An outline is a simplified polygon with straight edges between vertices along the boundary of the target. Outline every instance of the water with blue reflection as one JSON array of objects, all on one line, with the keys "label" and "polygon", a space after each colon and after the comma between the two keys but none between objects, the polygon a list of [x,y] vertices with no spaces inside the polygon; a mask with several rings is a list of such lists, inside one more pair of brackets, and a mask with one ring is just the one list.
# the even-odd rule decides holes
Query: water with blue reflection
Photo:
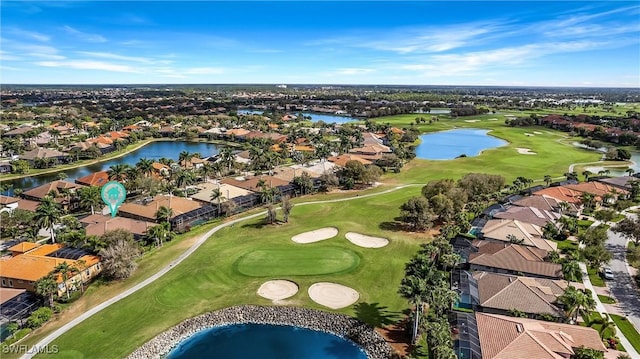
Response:
[{"label": "water with blue reflection", "polygon": [[[302,112],[302,114],[306,116],[310,116],[312,122],[317,122],[322,121],[326,123],[331,123],[342,124],[351,122],[356,121],[362,121],[356,118],[345,116],[330,115],[317,113],[307,112]],[[238,113],[241,114],[262,114],[264,111],[256,110],[239,110]],[[301,112],[294,112],[293,114],[297,116]]]},{"label": "water with blue reflection", "polygon": [[285,326],[254,324],[238,324],[211,328],[197,333],[180,344],[168,354],[167,359],[223,358],[228,359],[251,359],[255,358],[268,359],[367,359],[366,354],[360,348],[350,341],[331,334],[292,326]]},{"label": "water with blue reflection", "polygon": [[[69,176],[65,179],[72,182],[76,179],[98,171],[108,170],[112,165],[119,164],[127,164],[134,166],[142,158],[157,160],[163,157],[172,159],[177,161],[180,152],[185,151],[192,153],[198,152],[203,157],[208,157],[218,153],[218,148],[215,144],[196,142],[172,141],[161,141],[157,142],[153,142],[143,147],[118,158],[94,164],[72,169],[62,171]],[[13,188],[20,188],[26,190],[46,183],[58,179],[57,172],[38,176],[34,176],[13,180],[3,181],[3,183],[13,184]]]},{"label": "water with blue reflection", "polygon": [[469,157],[478,155],[484,150],[499,147],[508,144],[507,142],[498,138],[488,135],[489,130],[477,129],[456,129],[454,130],[444,131],[421,135],[421,143],[416,149],[416,156],[421,159],[436,160],[447,160],[456,158],[463,154]]}]

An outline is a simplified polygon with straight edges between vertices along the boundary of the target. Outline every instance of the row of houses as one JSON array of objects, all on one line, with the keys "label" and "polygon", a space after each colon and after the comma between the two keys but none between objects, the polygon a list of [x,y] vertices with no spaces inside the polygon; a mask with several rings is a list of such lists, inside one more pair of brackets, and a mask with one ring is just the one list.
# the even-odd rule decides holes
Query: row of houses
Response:
[{"label": "row of houses", "polygon": [[[584,193],[590,193],[599,201],[615,200],[618,196],[624,197],[628,193],[626,189],[599,182],[566,184],[534,190],[530,196],[511,196],[501,203],[489,207],[474,223],[473,233],[478,238],[472,239],[467,236],[458,236],[452,242],[454,249],[461,257],[463,262],[452,274],[452,289],[456,290],[460,297],[457,307],[463,311],[451,311],[449,321],[454,330],[455,350],[461,358],[567,358],[575,354],[575,348],[585,347],[603,352],[607,350],[603,344],[598,332],[591,328],[561,323],[565,316],[564,308],[557,300],[570,285],[582,290],[582,283],[570,283],[563,278],[562,265],[548,261],[549,254],[557,249],[557,244],[544,238],[542,228],[549,223],[556,225],[563,214],[579,215],[582,208],[581,199]],[[521,313],[525,317],[514,317],[513,312]]]}]

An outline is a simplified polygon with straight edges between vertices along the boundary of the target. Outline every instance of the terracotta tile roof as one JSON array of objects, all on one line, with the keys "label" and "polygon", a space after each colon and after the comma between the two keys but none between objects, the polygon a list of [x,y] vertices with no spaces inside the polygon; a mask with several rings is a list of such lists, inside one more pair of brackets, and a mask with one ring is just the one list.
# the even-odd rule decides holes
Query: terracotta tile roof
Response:
[{"label": "terracotta tile roof", "polygon": [[119,209],[119,213],[124,214],[122,215],[128,214],[145,218],[151,221],[155,221],[156,217],[155,215],[158,209],[163,206],[173,209],[173,215],[171,218],[193,211],[201,207],[201,203],[180,197],[172,196],[158,195],[150,202],[146,205],[133,203],[123,203]]},{"label": "terracotta tile roof", "polygon": [[211,200],[211,196],[214,190],[219,188],[220,191],[225,199],[221,199],[221,203],[227,200],[242,196],[248,195],[254,193],[254,192],[238,187],[228,184],[223,183],[219,185],[212,183],[204,183],[197,186],[201,190],[191,197],[194,199],[203,202],[217,203],[217,200]]},{"label": "terracotta tile roof", "polygon": [[0,205],[7,205],[11,204],[16,203],[21,199],[19,198],[2,195],[0,195]]},{"label": "terracotta tile roof", "polygon": [[481,233],[484,238],[506,242],[510,242],[510,235],[514,235],[517,239],[522,240],[522,245],[531,246],[543,249],[547,251],[552,251],[557,249],[557,245],[556,243],[542,238],[542,230],[538,225],[527,223],[512,219],[493,219],[488,221],[482,229]]},{"label": "terracotta tile roof", "polygon": [[[512,203],[513,205],[523,207],[531,207],[536,208],[540,210],[551,211],[557,211],[559,207],[559,201],[552,197],[545,195],[533,195],[529,196],[526,196]],[[570,209],[570,211],[577,211],[574,205],[570,204],[573,208]]]},{"label": "terracotta tile roof", "polygon": [[41,245],[36,243],[30,242],[26,242],[26,241],[17,244],[9,248],[8,247],[8,251],[16,253],[24,253],[37,247]]},{"label": "terracotta tile roof", "polygon": [[0,305],[1,305],[26,291],[25,289],[5,288],[0,288]]},{"label": "terracotta tile roof", "polygon": [[94,214],[81,219],[80,222],[86,225],[85,230],[87,235],[92,235],[99,236],[110,230],[120,229],[124,229],[132,233],[140,236],[146,234],[147,230],[157,224],[153,222],[149,222],[122,217],[116,217],[106,216],[99,214]]},{"label": "terracotta tile roof", "polygon": [[327,158],[328,161],[332,162],[336,165],[338,166],[345,167],[347,162],[352,161],[352,160],[357,161],[363,164],[364,165],[369,165],[373,163],[373,162],[358,155],[350,154],[343,154],[341,155]]},{"label": "terracotta tile roof", "polygon": [[533,224],[537,226],[542,227],[549,222],[555,223],[561,216],[559,213],[527,206],[512,206],[503,212],[499,212],[494,215],[494,218],[507,219],[512,219],[520,221],[520,222]]},{"label": "terracotta tile roof", "polygon": [[314,152],[315,150],[316,149],[312,146],[308,145],[294,145],[294,149],[295,151],[306,152]]},{"label": "terracotta tile roof", "polygon": [[478,286],[480,305],[487,308],[494,308],[507,311],[512,309],[516,309],[526,313],[545,314],[549,314],[560,317],[563,314],[561,309],[554,305],[557,297],[563,294],[566,287],[566,282],[562,280],[556,280],[507,275],[480,271],[473,273],[473,277],[477,280]]},{"label": "terracotta tile roof", "polygon": [[506,358],[532,358],[541,359],[545,358],[558,359],[564,358],[575,353],[572,348],[577,348],[582,346],[604,352],[606,349],[600,339],[598,332],[591,328],[574,325],[547,322],[523,318],[519,318],[476,312],[479,339],[483,358],[489,359]]},{"label": "terracotta tile roof", "polygon": [[620,194],[627,194],[628,191],[611,186],[604,183],[599,182],[595,181],[585,182],[577,184],[563,186],[566,188],[576,191],[581,192],[585,192],[593,194],[598,197],[601,197],[606,194],[615,191]]},{"label": "terracotta tile roof", "polygon": [[562,278],[562,265],[543,261],[548,252],[538,248],[513,244],[505,244],[497,242],[491,243],[482,243],[490,241],[474,241],[474,245],[478,246],[479,252],[471,254],[468,261],[470,264],[487,267],[500,269],[532,275],[536,275],[553,278]]},{"label": "terracotta tile roof", "polygon": [[274,187],[281,186],[285,186],[290,183],[276,177],[270,176],[261,176],[259,177],[253,177],[249,179],[242,181],[230,178],[222,180],[221,183],[229,184],[233,186],[239,187],[247,190],[256,192],[262,190],[258,185],[259,180],[263,180],[266,182],[266,186]]},{"label": "terracotta tile roof", "polygon": [[235,129],[231,129],[226,131],[225,134],[228,135],[241,136],[245,136],[251,132],[251,131],[241,128],[237,128]]},{"label": "terracotta tile roof", "polygon": [[84,187],[84,186],[74,183],[66,181],[59,180],[50,182],[40,186],[36,187],[24,192],[23,195],[35,198],[43,199],[50,191],[54,191],[58,192],[58,190],[63,188],[68,189],[75,190]]},{"label": "terracotta tile roof", "polygon": [[101,186],[108,182],[109,180],[107,171],[99,171],[101,172],[96,172],[80,178],[76,179],[75,182],[82,185],[89,186]]},{"label": "terracotta tile roof", "polygon": [[564,201],[570,203],[576,204],[580,204],[580,197],[581,193],[577,191],[572,190],[568,188],[557,186],[559,187],[550,187],[534,192],[534,195],[545,195],[553,198],[559,201]]},{"label": "terracotta tile roof", "polygon": [[35,212],[37,208],[40,203],[37,201],[28,200],[24,199],[20,199],[18,202],[18,208],[24,210],[32,212]]}]

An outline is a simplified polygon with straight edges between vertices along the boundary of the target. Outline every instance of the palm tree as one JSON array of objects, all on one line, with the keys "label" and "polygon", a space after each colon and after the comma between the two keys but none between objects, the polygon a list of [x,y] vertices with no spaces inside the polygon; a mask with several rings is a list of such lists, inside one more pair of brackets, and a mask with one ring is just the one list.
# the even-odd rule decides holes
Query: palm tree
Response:
[{"label": "palm tree", "polygon": [[549,187],[553,180],[551,176],[549,175],[545,175],[544,177],[544,181],[547,186],[548,187]]},{"label": "palm tree", "polygon": [[149,159],[145,158],[141,158],[136,164],[136,167],[140,173],[146,177],[150,176],[153,171],[153,161]]},{"label": "palm tree", "polygon": [[156,215],[156,220],[160,223],[165,222],[169,222],[169,221],[173,216],[173,210],[170,208],[165,206],[161,206],[157,211],[155,215]]},{"label": "palm tree", "polygon": [[127,177],[127,170],[131,167],[127,164],[116,164],[111,166],[107,172],[108,176],[108,179],[112,181],[124,182]]},{"label": "palm tree", "polygon": [[51,236],[52,243],[55,243],[55,237],[54,228],[55,224],[59,221],[61,215],[61,211],[59,205],[53,198],[49,196],[45,196],[37,207],[36,209],[36,213],[34,218],[37,224],[44,228],[48,228]]},{"label": "palm tree", "polygon": [[427,284],[426,280],[417,276],[408,276],[403,278],[401,286],[399,290],[399,294],[410,301],[415,308],[414,311],[415,315],[413,320],[412,337],[412,343],[415,343],[418,335],[418,331],[420,320],[422,316],[421,312],[423,307],[423,304],[427,296]]},{"label": "palm tree", "polygon": [[179,187],[184,187],[184,193],[186,199],[187,194],[186,187],[189,185],[193,183],[194,179],[193,173],[190,171],[184,170],[180,170],[176,175],[176,185]]},{"label": "palm tree", "polygon": [[222,194],[220,188],[214,188],[211,193],[211,197],[210,197],[212,201],[216,201],[218,206],[218,215],[220,214],[221,210],[221,201],[225,199],[226,199]]},{"label": "palm tree", "polygon": [[575,171],[573,172],[568,172],[564,174],[567,180],[577,180],[578,178],[578,176],[576,172]]},{"label": "palm tree", "polygon": [[182,165],[183,168],[186,168],[187,163],[193,156],[193,154],[187,151],[184,151],[180,152],[178,160]]},{"label": "palm tree", "polygon": [[157,246],[160,247],[162,246],[164,241],[170,236],[171,231],[169,222],[164,221],[160,224],[150,228],[147,233],[147,236],[155,240]]},{"label": "palm tree", "polygon": [[624,171],[629,175],[627,176],[632,176],[635,172],[636,171],[632,168],[629,168]]},{"label": "palm tree", "polygon": [[584,175],[585,181],[585,182],[589,180],[589,177],[593,174],[592,172],[588,170],[584,170],[582,173],[583,177]]},{"label": "palm tree", "polygon": [[43,277],[35,282],[34,285],[37,294],[47,299],[48,305],[53,309],[54,301],[54,294],[57,292],[58,286],[56,281],[51,274],[47,276]]},{"label": "palm tree", "polygon": [[52,273],[60,275],[62,279],[65,289],[67,299],[69,299],[69,290],[67,281],[72,277],[79,272],[78,268],[71,266],[66,262],[64,262],[57,265],[54,269]]},{"label": "palm tree", "polygon": [[79,190],[80,202],[81,206],[86,209],[90,208],[92,214],[95,214],[95,207],[99,206],[102,202],[101,193],[100,187],[92,186],[84,187]]},{"label": "palm tree", "polygon": [[219,155],[220,160],[224,167],[226,167],[227,171],[229,173],[234,162],[234,160],[233,151],[231,147],[223,147],[220,152]]},{"label": "palm tree", "polygon": [[590,210],[593,209],[595,197],[595,195],[591,193],[585,192],[583,192],[580,196],[580,200],[582,204],[586,210]]},{"label": "palm tree", "polygon": [[570,208],[571,206],[568,202],[564,201],[562,201],[558,203],[559,209],[561,214],[566,214]]},{"label": "palm tree", "polygon": [[578,262],[575,260],[569,260],[562,264],[562,269],[563,275],[566,280],[568,287],[572,281],[578,281],[582,278],[582,274]]},{"label": "palm tree", "polygon": [[204,182],[208,182],[208,180],[210,176],[215,174],[216,170],[215,166],[209,162],[206,162],[200,169],[200,173],[203,177]]},{"label": "palm tree", "polygon": [[589,290],[579,290],[572,286],[568,286],[563,294],[558,299],[559,303],[563,304],[568,317],[570,317],[573,323],[577,322],[578,315],[583,312],[587,312],[592,310],[595,308],[596,304]]}]

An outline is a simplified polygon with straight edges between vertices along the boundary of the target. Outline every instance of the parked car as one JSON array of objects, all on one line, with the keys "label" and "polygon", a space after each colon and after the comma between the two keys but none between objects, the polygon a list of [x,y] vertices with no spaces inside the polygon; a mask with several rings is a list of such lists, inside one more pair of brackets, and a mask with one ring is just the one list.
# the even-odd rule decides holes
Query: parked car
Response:
[{"label": "parked car", "polygon": [[614,277],[612,270],[608,267],[604,267],[602,270],[602,274],[603,278],[607,280],[611,280],[615,278]]}]

